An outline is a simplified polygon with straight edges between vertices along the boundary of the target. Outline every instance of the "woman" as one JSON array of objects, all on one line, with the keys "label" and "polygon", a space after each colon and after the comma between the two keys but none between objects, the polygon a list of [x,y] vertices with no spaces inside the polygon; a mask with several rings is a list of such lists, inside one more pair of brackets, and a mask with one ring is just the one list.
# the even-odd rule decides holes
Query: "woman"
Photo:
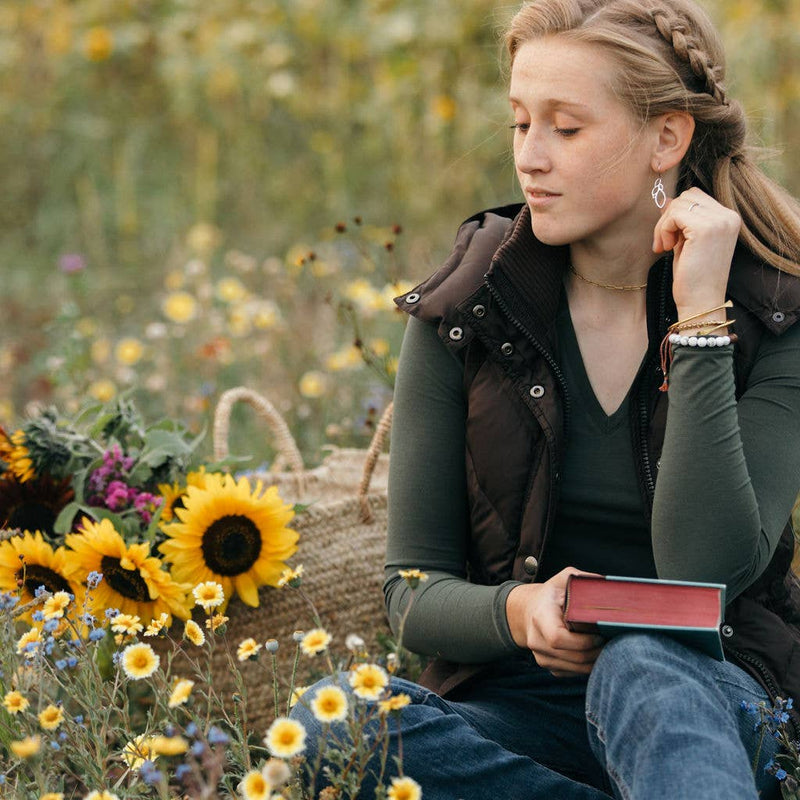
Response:
[{"label": "woman", "polygon": [[[533,0],[514,17],[507,35],[515,165],[525,204],[478,214],[462,225],[451,258],[430,278],[397,302],[410,318],[397,378],[392,445],[386,599],[396,629],[413,595],[398,571],[417,566],[429,575],[416,591],[404,625],[405,646],[436,657],[417,687],[397,680],[392,689],[412,695],[402,723],[404,770],[420,782],[425,798],[703,798],[767,796],[778,784],[763,768],[776,749],[768,739],[753,773],[757,734],[739,704],[800,692],[797,616],[789,570],[794,541],[787,523],[800,483],[800,262],[800,208],[749,160],[742,108],[726,96],[722,48],[708,19],[690,0]],[[729,603],[722,631],[727,660],[723,663],[663,636],[630,634],[608,641],[567,630],[561,617],[567,576],[578,571],[725,583]]]}]

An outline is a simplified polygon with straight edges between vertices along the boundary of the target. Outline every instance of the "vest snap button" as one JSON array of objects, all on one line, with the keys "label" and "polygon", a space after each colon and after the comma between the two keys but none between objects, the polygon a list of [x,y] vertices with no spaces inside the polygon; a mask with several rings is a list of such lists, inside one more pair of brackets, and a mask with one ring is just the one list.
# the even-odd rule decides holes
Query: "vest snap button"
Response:
[{"label": "vest snap button", "polygon": [[486,315],[486,310],[484,305],[478,304],[473,307],[472,312],[475,317],[482,318]]},{"label": "vest snap button", "polygon": [[514,348],[512,344],[508,342],[506,342],[501,345],[501,350],[502,354],[506,356],[510,356],[514,352]]},{"label": "vest snap button", "polygon": [[536,399],[541,398],[545,394],[545,390],[543,386],[539,385],[535,385],[530,388],[529,392],[530,396]]},{"label": "vest snap button", "polygon": [[777,323],[781,323],[785,320],[785,316],[784,312],[777,311],[772,314],[772,320]]},{"label": "vest snap button", "polygon": [[405,299],[407,303],[412,304],[417,303],[420,299],[420,294],[415,292],[407,295]]},{"label": "vest snap button", "polygon": [[523,569],[528,575],[535,576],[538,571],[539,563],[537,559],[533,556],[529,556],[524,559],[523,565]]},{"label": "vest snap button", "polygon": [[733,635],[734,632],[732,626],[726,624],[721,627],[721,632],[724,637],[729,638]]},{"label": "vest snap button", "polygon": [[449,332],[449,338],[453,341],[460,341],[463,337],[463,329],[459,327],[452,327]]}]

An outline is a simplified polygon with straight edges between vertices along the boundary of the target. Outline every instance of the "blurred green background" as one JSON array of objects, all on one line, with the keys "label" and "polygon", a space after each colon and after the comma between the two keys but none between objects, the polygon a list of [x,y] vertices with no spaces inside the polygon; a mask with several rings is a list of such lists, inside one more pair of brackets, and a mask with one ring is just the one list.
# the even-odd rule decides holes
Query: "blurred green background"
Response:
[{"label": "blurred green background", "polygon": [[[2,314],[0,318],[0,423],[9,426],[40,403],[76,409],[84,399],[130,390],[147,415],[174,414],[198,429],[205,425],[221,391],[243,383],[269,396],[282,410],[310,462],[318,460],[324,442],[361,444],[369,437],[374,417],[387,402],[403,325],[389,298],[432,270],[446,253],[458,223],[478,209],[515,200],[500,33],[518,5],[474,0],[5,0],[0,7],[0,126]],[[750,112],[754,142],[776,148],[767,170],[797,195],[800,188],[800,0],[716,0],[705,4],[722,31],[729,53],[729,88]],[[237,411],[232,449],[269,458],[268,436]]]}]

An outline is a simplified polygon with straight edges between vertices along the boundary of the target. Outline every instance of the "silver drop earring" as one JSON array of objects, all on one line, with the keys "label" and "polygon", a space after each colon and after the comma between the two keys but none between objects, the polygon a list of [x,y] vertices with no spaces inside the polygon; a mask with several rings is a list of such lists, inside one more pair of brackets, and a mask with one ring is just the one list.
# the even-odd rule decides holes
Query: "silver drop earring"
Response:
[{"label": "silver drop earring", "polygon": [[659,209],[663,209],[666,203],[667,198],[663,184],[659,174],[654,184],[651,195],[656,205]]}]

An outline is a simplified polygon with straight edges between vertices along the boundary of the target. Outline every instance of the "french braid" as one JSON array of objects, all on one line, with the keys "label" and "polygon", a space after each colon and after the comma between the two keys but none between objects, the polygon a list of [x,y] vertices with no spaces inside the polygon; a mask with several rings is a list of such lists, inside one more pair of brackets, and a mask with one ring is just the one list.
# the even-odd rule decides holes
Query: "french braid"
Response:
[{"label": "french braid", "polygon": [[703,83],[705,91],[709,94],[721,105],[728,105],[725,88],[720,79],[721,68],[714,63],[706,52],[699,48],[696,42],[687,32],[687,26],[679,19],[671,16],[662,9],[655,9],[651,11],[653,20],[659,33],[663,38],[674,50],[679,59],[689,64],[694,75]]}]

